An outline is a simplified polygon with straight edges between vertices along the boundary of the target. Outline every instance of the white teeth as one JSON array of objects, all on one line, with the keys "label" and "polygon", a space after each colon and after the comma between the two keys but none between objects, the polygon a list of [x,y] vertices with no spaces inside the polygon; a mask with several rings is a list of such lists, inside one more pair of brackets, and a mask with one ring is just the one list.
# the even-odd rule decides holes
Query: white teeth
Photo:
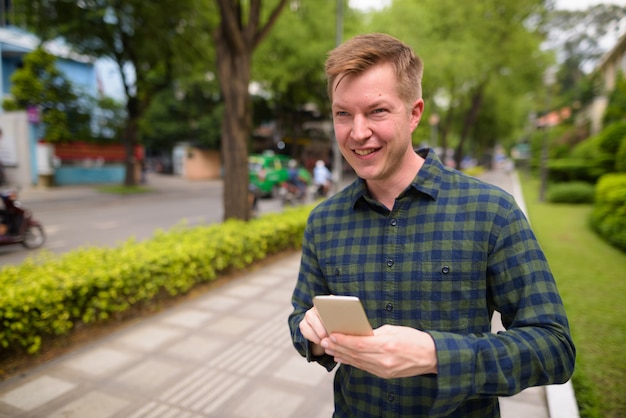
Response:
[{"label": "white teeth", "polygon": [[354,152],[358,155],[363,156],[368,155],[374,152],[374,150],[370,149],[368,150],[354,150]]}]

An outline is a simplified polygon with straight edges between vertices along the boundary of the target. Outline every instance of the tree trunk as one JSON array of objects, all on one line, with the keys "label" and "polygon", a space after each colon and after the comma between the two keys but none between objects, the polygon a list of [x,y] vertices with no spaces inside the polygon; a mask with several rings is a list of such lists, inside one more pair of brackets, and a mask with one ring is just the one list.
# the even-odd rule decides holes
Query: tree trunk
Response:
[{"label": "tree trunk", "polygon": [[138,102],[136,98],[128,98],[127,103],[127,108],[128,118],[122,136],[122,140],[125,151],[125,159],[124,161],[125,171],[124,186],[135,186],[137,183],[135,172],[137,162],[135,158],[135,148],[138,142],[137,140],[138,134]]},{"label": "tree trunk", "polygon": [[[246,220],[250,218],[251,210],[248,199],[249,191],[248,162],[248,139],[252,126],[252,104],[248,89],[250,79],[252,55],[255,48],[267,34],[288,0],[281,0],[271,12],[265,25],[260,25],[261,7],[262,0],[250,0],[246,2],[247,8],[243,6],[241,0],[217,0],[221,15],[220,24],[215,33],[215,41],[217,53],[217,69],[225,107],[225,112],[222,123],[222,154],[224,174],[224,220],[231,218]],[[247,24],[244,17],[246,8],[247,9]]]},{"label": "tree trunk", "polygon": [[222,123],[222,160],[224,172],[224,219],[233,218],[248,220],[250,216],[250,208],[248,202],[248,188],[249,184],[248,169],[248,135],[251,130],[252,115],[251,110],[251,101],[248,92],[248,87],[250,79],[250,67],[251,51],[239,51],[234,48],[230,48],[223,35],[217,35],[217,50],[219,78],[225,106],[225,111]]},{"label": "tree trunk", "polygon": [[482,107],[484,85],[480,85],[472,96],[470,107],[467,112],[462,129],[458,145],[455,151],[454,157],[456,168],[460,169],[461,162],[464,156],[464,144],[469,134],[471,128],[476,122],[481,105]]}]

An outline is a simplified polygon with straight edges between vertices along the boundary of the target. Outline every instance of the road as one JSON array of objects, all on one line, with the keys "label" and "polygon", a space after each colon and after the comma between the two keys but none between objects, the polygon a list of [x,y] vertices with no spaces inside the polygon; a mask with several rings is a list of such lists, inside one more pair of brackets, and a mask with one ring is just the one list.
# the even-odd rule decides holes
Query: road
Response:
[{"label": "road", "polygon": [[[84,196],[75,196],[66,199],[58,198],[43,199],[29,203],[25,192],[23,199],[24,205],[33,211],[35,218],[43,224],[47,235],[47,241],[41,249],[28,250],[18,245],[0,247],[0,266],[20,264],[28,257],[36,257],[47,250],[58,255],[83,246],[114,246],[133,237],[138,240],[143,240],[152,236],[155,230],[166,230],[183,223],[194,225],[219,222],[223,220],[222,181],[188,182],[181,179],[167,179],[167,185],[159,183],[154,192],[138,195],[120,196],[91,192]],[[281,210],[280,202],[276,200],[262,199],[259,206],[259,213]]]}]

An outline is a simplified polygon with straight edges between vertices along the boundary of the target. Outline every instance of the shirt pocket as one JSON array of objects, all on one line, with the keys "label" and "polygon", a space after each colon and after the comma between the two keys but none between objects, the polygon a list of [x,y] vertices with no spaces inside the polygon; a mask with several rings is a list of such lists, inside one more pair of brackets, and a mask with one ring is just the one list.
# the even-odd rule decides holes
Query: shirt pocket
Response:
[{"label": "shirt pocket", "polygon": [[375,273],[368,273],[365,264],[330,264],[325,267],[324,271],[331,294],[338,295],[357,296],[363,301],[372,300],[373,295],[370,293],[375,287]]},{"label": "shirt pocket", "polygon": [[469,261],[450,262],[446,261],[430,261],[419,263],[410,284],[410,290],[412,298],[416,299],[419,307],[418,317],[420,329],[461,333],[484,332],[489,326],[489,315],[487,305],[485,266],[481,263],[476,263]]}]

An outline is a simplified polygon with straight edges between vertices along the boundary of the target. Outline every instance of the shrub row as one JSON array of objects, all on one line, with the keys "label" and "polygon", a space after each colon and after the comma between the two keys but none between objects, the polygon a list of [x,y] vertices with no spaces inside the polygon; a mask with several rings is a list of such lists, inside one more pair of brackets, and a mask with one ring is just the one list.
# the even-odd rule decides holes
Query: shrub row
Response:
[{"label": "shrub row", "polygon": [[288,249],[300,247],[304,229],[311,206],[299,206],[280,213],[266,215],[248,222],[229,220],[222,223],[190,228],[181,225],[169,231],[159,231],[149,240],[138,242],[132,239],[115,248],[83,248],[56,258],[49,255],[35,260],[29,259],[20,265],[0,268],[0,344],[2,348],[15,352],[24,351],[33,354],[40,350],[44,338],[68,334],[77,324],[90,324],[105,320],[113,315],[150,302],[164,295],[174,296],[189,291],[194,285],[216,279],[220,273],[235,269],[241,269],[272,254]]},{"label": "shrub row", "polygon": [[614,246],[626,252],[626,174],[620,173],[615,173],[602,176],[596,186],[596,191],[594,208],[591,215],[591,224],[593,228],[597,233]]},{"label": "shrub row", "polygon": [[594,202],[595,192],[595,188],[593,184],[577,181],[572,181],[574,182],[560,183],[550,185],[548,191],[548,201],[552,203],[586,204],[591,204]]}]

